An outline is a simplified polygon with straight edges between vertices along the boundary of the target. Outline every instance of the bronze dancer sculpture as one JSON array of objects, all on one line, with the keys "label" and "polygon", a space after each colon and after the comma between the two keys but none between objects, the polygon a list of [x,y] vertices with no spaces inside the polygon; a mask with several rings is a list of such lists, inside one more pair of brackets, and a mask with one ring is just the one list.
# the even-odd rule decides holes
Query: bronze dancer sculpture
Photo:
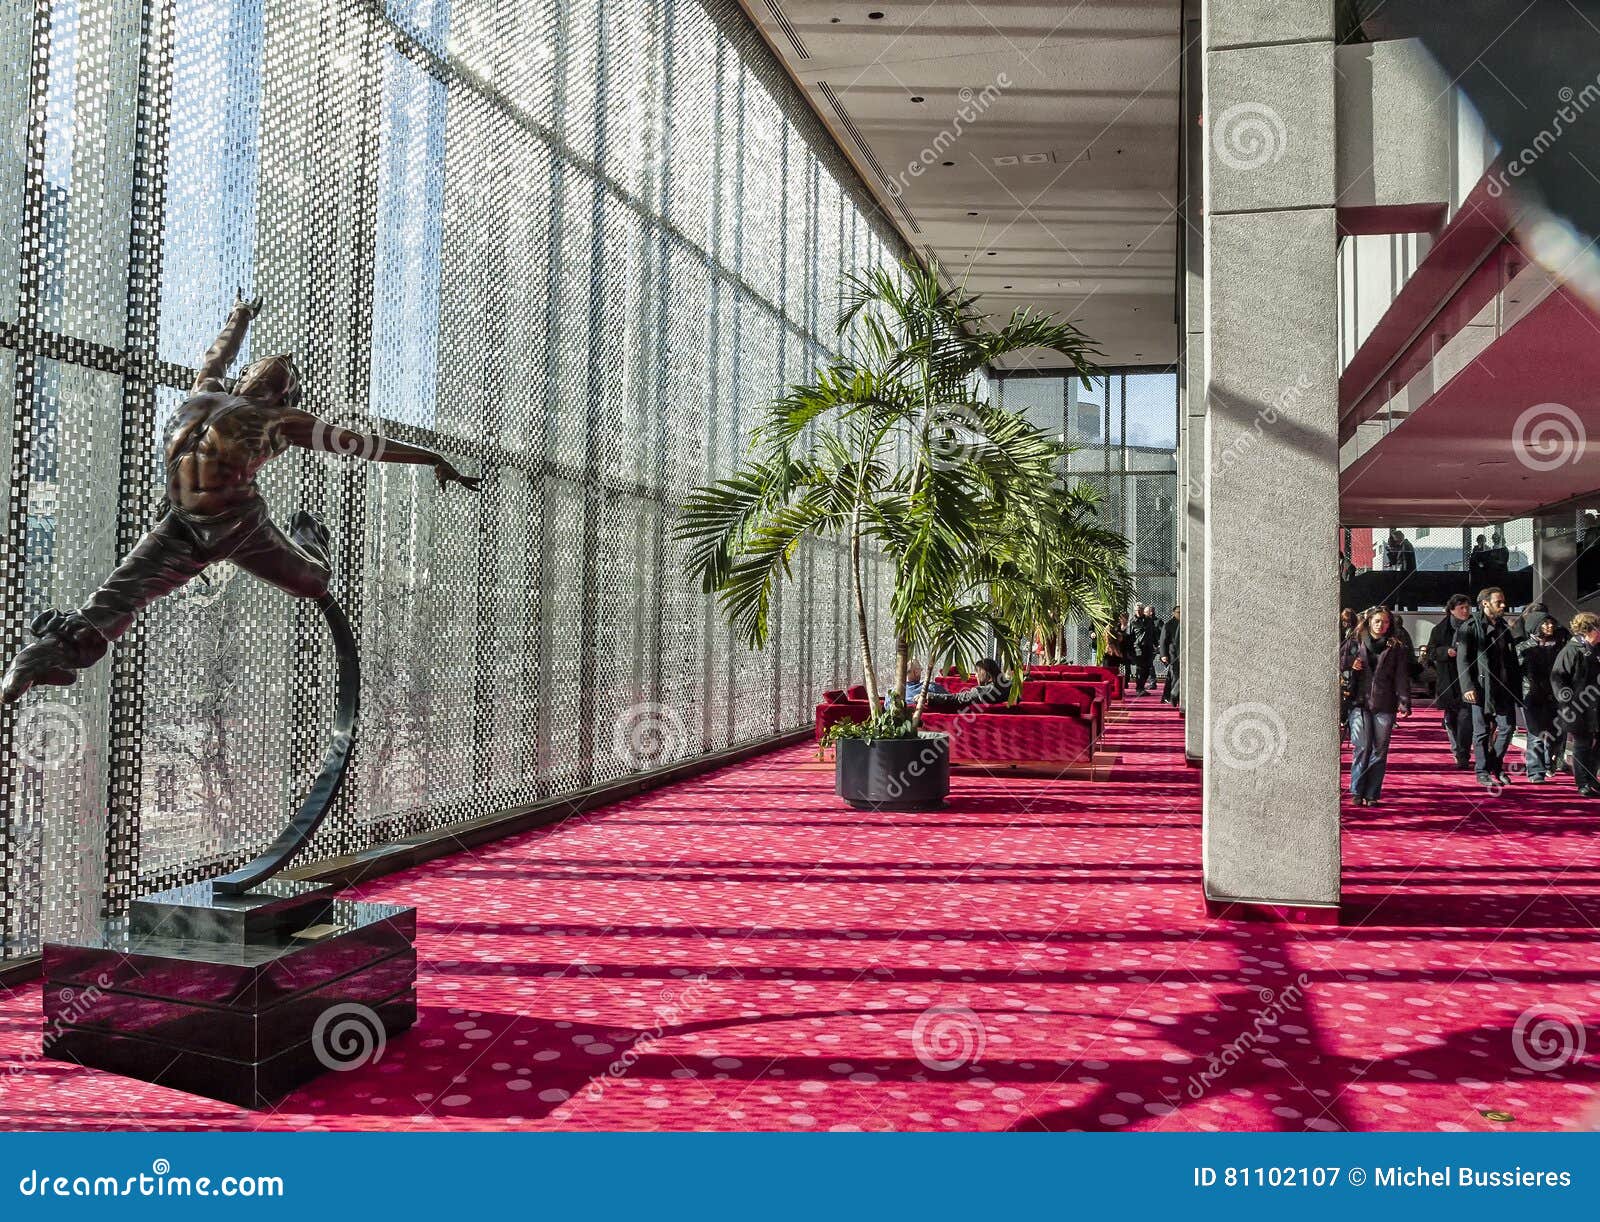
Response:
[{"label": "bronze dancer sculpture", "polygon": [[300,510],[292,516],[287,537],[273,522],[254,480],[260,468],[292,446],[341,454],[357,454],[374,461],[431,465],[441,488],[453,482],[475,491],[481,481],[461,475],[447,460],[432,451],[340,428],[299,409],[300,377],[290,354],[276,354],[249,363],[230,392],[223,382],[263,301],[239,296],[221,332],[206,353],[190,394],[168,424],[165,442],[168,508],[102,585],[76,611],[44,611],[29,627],[36,640],[18,652],[0,684],[0,702],[14,702],[35,685],[68,685],[105,655],[111,642],[125,633],[140,609],[186,584],[211,564],[226,560],[299,598],[325,598],[330,576],[328,531],[314,515]]}]

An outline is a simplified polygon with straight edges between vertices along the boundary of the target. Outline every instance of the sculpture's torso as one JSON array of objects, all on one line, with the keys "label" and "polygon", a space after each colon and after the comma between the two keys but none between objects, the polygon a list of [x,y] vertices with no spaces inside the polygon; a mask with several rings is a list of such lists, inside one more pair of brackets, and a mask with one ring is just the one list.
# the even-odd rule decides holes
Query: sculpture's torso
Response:
[{"label": "sculpture's torso", "polygon": [[171,503],[185,512],[206,516],[223,513],[259,496],[254,478],[261,467],[289,447],[282,428],[284,409],[276,405],[265,405],[220,391],[207,391],[191,396],[177,411],[168,426],[164,448],[167,461],[167,494]]}]

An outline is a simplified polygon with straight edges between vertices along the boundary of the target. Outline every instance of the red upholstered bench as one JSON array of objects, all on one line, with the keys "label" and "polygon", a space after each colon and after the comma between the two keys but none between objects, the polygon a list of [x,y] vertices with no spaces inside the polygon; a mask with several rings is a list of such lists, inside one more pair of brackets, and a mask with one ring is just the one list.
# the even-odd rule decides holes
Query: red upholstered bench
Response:
[{"label": "red upholstered bench", "polygon": [[1051,666],[1033,666],[1027,671],[1025,677],[1045,680],[1086,679],[1093,681],[1104,681],[1110,684],[1112,698],[1119,698],[1124,690],[1121,675],[1114,669],[1109,667],[1071,664],[1058,664]]},{"label": "red upholstered bench", "polygon": [[1093,725],[1088,717],[1075,714],[1038,714],[1021,706],[972,706],[989,711],[972,715],[966,712],[924,714],[923,728],[949,734],[951,761],[961,763],[1049,762],[1066,764],[1089,758],[1093,750]]}]

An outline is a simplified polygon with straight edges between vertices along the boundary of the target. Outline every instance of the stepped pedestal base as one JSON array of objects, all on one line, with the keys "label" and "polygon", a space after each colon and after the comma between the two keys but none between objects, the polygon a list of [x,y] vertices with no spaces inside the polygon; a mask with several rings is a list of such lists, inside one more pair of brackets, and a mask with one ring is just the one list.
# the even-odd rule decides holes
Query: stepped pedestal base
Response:
[{"label": "stepped pedestal base", "polygon": [[378,1059],[387,1040],[415,1022],[415,909],[339,899],[331,888],[273,880],[246,896],[212,896],[206,883],[135,900],[126,919],[106,922],[93,937],[44,945],[45,1055],[247,1107],[266,1107],[324,1071],[357,1069]]}]

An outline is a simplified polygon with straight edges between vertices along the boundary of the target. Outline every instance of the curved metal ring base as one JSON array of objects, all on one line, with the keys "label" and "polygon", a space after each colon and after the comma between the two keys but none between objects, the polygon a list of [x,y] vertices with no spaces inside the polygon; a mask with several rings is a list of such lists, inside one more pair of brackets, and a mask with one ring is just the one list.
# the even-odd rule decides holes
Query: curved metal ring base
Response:
[{"label": "curved metal ring base", "polygon": [[265,852],[241,868],[212,881],[214,895],[239,895],[282,871],[312,837],[331,806],[347,772],[354,741],[359,705],[360,675],[358,650],[348,619],[334,596],[325,594],[316,600],[332,635],[337,661],[336,706],[332,733],[321,771],[291,822]]}]

